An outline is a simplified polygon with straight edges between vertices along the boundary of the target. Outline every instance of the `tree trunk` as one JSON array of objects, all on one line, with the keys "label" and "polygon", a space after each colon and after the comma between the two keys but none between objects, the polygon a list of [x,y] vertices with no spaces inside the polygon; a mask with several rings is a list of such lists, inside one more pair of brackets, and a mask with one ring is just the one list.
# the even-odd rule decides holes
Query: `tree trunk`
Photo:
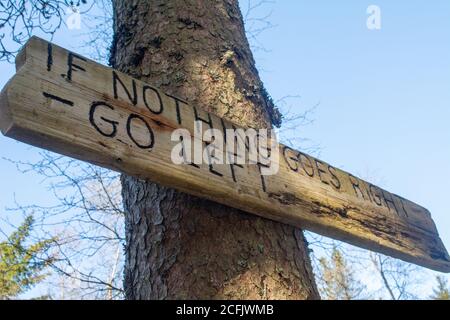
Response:
[{"label": "tree trunk", "polygon": [[[319,299],[305,241],[301,230],[252,215],[145,181],[123,175],[122,180],[124,204],[126,212],[126,261],[124,285],[127,299]],[[244,30],[243,20],[236,0],[113,0],[115,37],[111,51],[111,66],[159,87],[167,93],[181,97],[194,105],[245,126],[268,128],[281,123],[281,118],[260,81]]]}]

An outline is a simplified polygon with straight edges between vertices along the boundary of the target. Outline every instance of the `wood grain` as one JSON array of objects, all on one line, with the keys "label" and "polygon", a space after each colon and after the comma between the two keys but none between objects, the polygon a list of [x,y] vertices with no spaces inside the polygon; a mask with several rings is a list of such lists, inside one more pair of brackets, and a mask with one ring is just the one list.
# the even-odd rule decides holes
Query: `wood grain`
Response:
[{"label": "wood grain", "polygon": [[33,36],[16,59],[17,73],[3,89],[0,99],[0,127],[3,134],[20,141],[141,178],[146,179],[261,216],[295,226],[442,272],[450,272],[450,259],[428,210],[412,202],[369,183],[313,157],[279,144],[279,172],[275,175],[261,176],[259,164],[250,164],[241,166],[226,164],[176,165],[171,160],[172,149],[178,142],[170,141],[173,129],[184,128],[194,134],[194,120],[203,119],[204,129],[211,127],[221,130],[238,126],[197,108],[180,99],[166,94],[150,85],[40,39]]}]

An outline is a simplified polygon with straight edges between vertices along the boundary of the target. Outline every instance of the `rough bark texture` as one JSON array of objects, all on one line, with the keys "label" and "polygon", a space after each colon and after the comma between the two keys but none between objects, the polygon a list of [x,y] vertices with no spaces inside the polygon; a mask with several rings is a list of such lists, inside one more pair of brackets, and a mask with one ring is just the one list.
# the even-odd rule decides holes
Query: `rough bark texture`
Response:
[{"label": "rough bark texture", "polygon": [[[127,246],[126,250],[125,287],[126,299],[319,299],[311,268],[306,242],[301,231],[285,225],[246,214],[240,211],[124,175],[122,179],[126,219]],[[158,86],[167,92],[185,99],[194,105],[245,126],[258,127],[278,126],[282,120],[260,81],[245,34],[237,0],[114,0],[115,37],[111,52],[111,65],[124,72]]]}]

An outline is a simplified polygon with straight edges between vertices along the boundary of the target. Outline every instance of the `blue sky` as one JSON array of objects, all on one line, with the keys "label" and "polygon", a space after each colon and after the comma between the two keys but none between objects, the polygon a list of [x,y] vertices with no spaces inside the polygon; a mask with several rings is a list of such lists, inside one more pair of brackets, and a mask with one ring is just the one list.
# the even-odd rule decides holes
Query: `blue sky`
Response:
[{"label": "blue sky", "polygon": [[[450,125],[450,1],[366,1],[302,1],[278,1],[274,6],[270,21],[277,26],[262,33],[259,40],[269,52],[257,51],[255,55],[261,70],[261,75],[269,91],[275,98],[287,95],[301,95],[300,99],[291,100],[292,109],[302,110],[320,103],[313,117],[315,121],[312,125],[299,129],[297,134],[311,139],[321,146],[320,158],[343,169],[369,179],[393,192],[397,193],[426,207],[431,211],[446,246],[450,248],[450,216],[447,201],[449,195],[450,169]],[[381,7],[381,30],[369,30],[366,26],[366,9],[371,3]]]},{"label": "blue sky", "polygon": [[[450,217],[448,205],[450,174],[450,0],[418,1],[394,1],[376,0],[370,1],[281,0],[257,10],[255,14],[273,10],[269,19],[275,26],[262,33],[258,39],[266,50],[255,51],[255,57],[263,80],[270,94],[276,99],[288,95],[300,95],[298,99],[289,100],[292,110],[299,113],[319,103],[313,116],[314,123],[298,129],[293,135],[308,138],[320,146],[320,157],[327,162],[372,181],[393,192],[419,203],[430,210],[446,247],[450,249]],[[15,218],[3,208],[14,206],[14,196],[23,204],[38,203],[42,205],[53,202],[43,181],[36,175],[19,173],[12,164],[0,159],[0,215]],[[37,160],[39,150],[0,136],[0,156],[16,160]],[[78,51],[82,32],[64,29],[59,32],[54,41],[59,44]],[[381,30],[367,30],[367,7],[373,3],[381,8]],[[0,63],[0,87],[15,73],[13,65]]]}]

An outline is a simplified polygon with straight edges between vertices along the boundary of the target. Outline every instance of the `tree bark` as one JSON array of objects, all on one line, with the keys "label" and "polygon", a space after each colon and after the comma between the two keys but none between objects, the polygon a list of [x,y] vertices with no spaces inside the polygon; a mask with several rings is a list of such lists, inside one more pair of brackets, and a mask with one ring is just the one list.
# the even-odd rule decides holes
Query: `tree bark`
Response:
[{"label": "tree bark", "polygon": [[[127,299],[319,299],[312,271],[306,243],[301,230],[252,215],[145,181],[123,175],[122,179],[124,204],[126,213],[126,259],[124,285]],[[262,85],[245,35],[243,20],[236,0],[113,0],[115,37],[112,45],[110,62],[113,67],[161,88],[166,92],[182,98],[199,107],[247,127],[268,127],[280,125],[281,117]]]}]

